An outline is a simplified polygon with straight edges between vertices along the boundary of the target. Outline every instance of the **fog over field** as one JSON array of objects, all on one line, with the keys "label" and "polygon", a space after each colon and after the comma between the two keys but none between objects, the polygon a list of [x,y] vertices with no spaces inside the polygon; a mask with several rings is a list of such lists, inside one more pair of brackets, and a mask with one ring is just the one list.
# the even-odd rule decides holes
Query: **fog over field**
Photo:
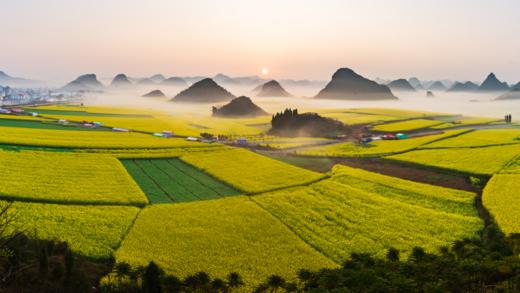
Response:
[{"label": "fog over field", "polygon": [[[270,113],[274,113],[287,108],[297,108],[301,111],[314,111],[338,109],[375,107],[380,108],[392,108],[438,112],[471,116],[501,118],[507,114],[512,114],[515,121],[520,117],[520,101],[516,100],[506,101],[493,101],[501,93],[466,93],[434,92],[435,97],[426,97],[426,91],[422,90],[415,92],[393,92],[400,100],[378,101],[331,100],[320,100],[312,98],[322,89],[318,87],[284,87],[291,93],[297,93],[301,96],[287,97],[255,97],[252,93],[251,88],[242,86],[238,87],[224,87],[236,96],[244,95],[252,98],[255,103]],[[185,88],[179,87],[146,86],[126,91],[115,91],[103,93],[89,93],[84,101],[84,105],[103,105],[129,107],[143,107],[173,113],[211,115],[211,107],[221,105],[226,103],[213,104],[209,103],[195,104],[170,102],[169,100]],[[154,89],[161,89],[169,99],[142,98],[142,95]]]}]

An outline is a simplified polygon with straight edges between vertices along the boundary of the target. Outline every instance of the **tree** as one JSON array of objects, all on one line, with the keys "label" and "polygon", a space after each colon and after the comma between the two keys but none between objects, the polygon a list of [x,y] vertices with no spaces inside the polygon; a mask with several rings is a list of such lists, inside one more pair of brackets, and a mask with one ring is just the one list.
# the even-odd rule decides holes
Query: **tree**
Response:
[{"label": "tree", "polygon": [[275,275],[271,275],[269,278],[268,276],[267,285],[271,290],[273,292],[277,292],[277,290],[283,288],[285,284],[285,278],[284,280],[281,276]]},{"label": "tree", "polygon": [[399,261],[400,254],[399,250],[396,249],[392,247],[390,248],[389,248],[386,255],[388,260],[394,262]]},{"label": "tree", "polygon": [[39,265],[39,271],[41,275],[47,275],[49,267],[48,254],[47,246],[45,245],[41,248],[40,252]]},{"label": "tree", "polygon": [[413,247],[412,252],[410,256],[412,260],[413,260],[416,262],[423,260],[425,258],[426,254],[423,248],[421,247]]},{"label": "tree", "polygon": [[232,272],[228,274],[226,278],[228,285],[231,288],[236,288],[234,289],[241,287],[244,283],[239,273],[235,272]]},{"label": "tree", "polygon": [[146,293],[162,293],[161,278],[162,272],[160,268],[152,260],[145,269],[145,271],[143,277],[143,291]]}]

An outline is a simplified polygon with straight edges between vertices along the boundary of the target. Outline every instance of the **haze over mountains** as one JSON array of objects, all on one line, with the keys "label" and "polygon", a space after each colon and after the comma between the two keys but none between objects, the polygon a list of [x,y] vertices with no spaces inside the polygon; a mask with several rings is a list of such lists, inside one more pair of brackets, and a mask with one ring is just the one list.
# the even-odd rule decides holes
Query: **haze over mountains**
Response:
[{"label": "haze over mountains", "polygon": [[275,80],[271,80],[255,88],[253,91],[257,97],[291,97],[292,95],[288,92]]},{"label": "haze over mountains", "polygon": [[378,84],[374,81],[367,79],[356,73],[352,69],[346,68],[341,68],[336,71],[332,77],[331,81],[327,84],[325,88],[318,93],[315,98],[322,99],[358,100],[373,100],[398,99],[392,93],[390,89],[387,86]]},{"label": "haze over mountains", "polygon": [[[220,73],[215,75],[212,79],[209,94],[200,88],[200,84],[193,88],[190,88],[201,81],[209,85],[208,77],[199,76],[184,77],[176,76],[167,77],[162,74],[155,74],[149,77],[131,77],[124,73],[118,74],[112,78],[104,78],[100,80],[94,73],[82,75],[58,89],[59,91],[80,92],[113,92],[140,89],[141,93],[159,89],[164,94],[180,96],[176,101],[210,102],[231,100],[235,96],[230,92],[236,92],[237,96],[249,93],[253,87],[255,97],[267,97],[314,96],[319,99],[364,100],[397,100],[396,93],[402,92],[429,91],[436,94],[440,92],[459,93],[496,93],[497,100],[511,99],[519,94],[512,89],[520,89],[520,82],[511,85],[501,80],[493,73],[489,73],[481,83],[470,81],[453,81],[445,79],[435,80],[422,80],[416,77],[402,78],[391,80],[377,78],[376,82],[358,74],[349,68],[340,68],[333,76],[329,82],[323,81],[281,79],[277,80],[265,79],[255,75],[234,77]],[[0,85],[15,87],[46,87],[43,82],[17,77],[13,77],[4,72],[0,71]],[[201,98],[194,98],[194,92],[200,92]],[[509,95],[499,96],[503,93],[510,93]],[[291,93],[295,89],[295,96]],[[290,87],[288,91],[285,87]]]},{"label": "haze over mountains", "polygon": [[241,96],[232,100],[227,104],[219,108],[215,107],[212,107],[212,115],[216,117],[252,117],[269,115],[268,113],[254,103],[250,98],[245,96]]},{"label": "haze over mountains", "polygon": [[188,88],[182,91],[173,98],[172,101],[184,102],[201,103],[217,102],[228,101],[236,97],[235,96],[219,85],[211,78],[207,78],[202,80],[195,83]]}]

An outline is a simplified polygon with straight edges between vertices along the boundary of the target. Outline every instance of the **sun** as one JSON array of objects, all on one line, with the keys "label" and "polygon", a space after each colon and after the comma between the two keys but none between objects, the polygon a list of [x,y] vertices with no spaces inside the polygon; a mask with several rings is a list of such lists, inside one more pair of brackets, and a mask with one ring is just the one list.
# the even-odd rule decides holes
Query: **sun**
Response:
[{"label": "sun", "polygon": [[266,75],[269,74],[269,69],[267,68],[262,68],[261,71],[262,75]]}]

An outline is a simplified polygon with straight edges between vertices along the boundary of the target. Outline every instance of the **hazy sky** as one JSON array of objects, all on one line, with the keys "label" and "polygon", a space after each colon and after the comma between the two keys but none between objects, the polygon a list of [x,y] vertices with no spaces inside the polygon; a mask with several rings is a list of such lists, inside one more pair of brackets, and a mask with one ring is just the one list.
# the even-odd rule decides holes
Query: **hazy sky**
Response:
[{"label": "hazy sky", "polygon": [[132,76],[145,76],[157,73],[168,75],[211,75],[221,72],[231,75],[243,75],[260,74],[262,68],[269,68],[271,77],[326,79],[339,67],[347,66],[366,76],[392,78],[415,76],[425,79],[441,78],[482,80],[489,71],[494,71],[498,77],[511,82],[520,81],[520,0],[357,0],[214,0],[15,0],[0,0],[0,69],[14,75],[49,80],[65,81],[83,73],[93,72],[101,76],[111,76],[122,71]]}]

